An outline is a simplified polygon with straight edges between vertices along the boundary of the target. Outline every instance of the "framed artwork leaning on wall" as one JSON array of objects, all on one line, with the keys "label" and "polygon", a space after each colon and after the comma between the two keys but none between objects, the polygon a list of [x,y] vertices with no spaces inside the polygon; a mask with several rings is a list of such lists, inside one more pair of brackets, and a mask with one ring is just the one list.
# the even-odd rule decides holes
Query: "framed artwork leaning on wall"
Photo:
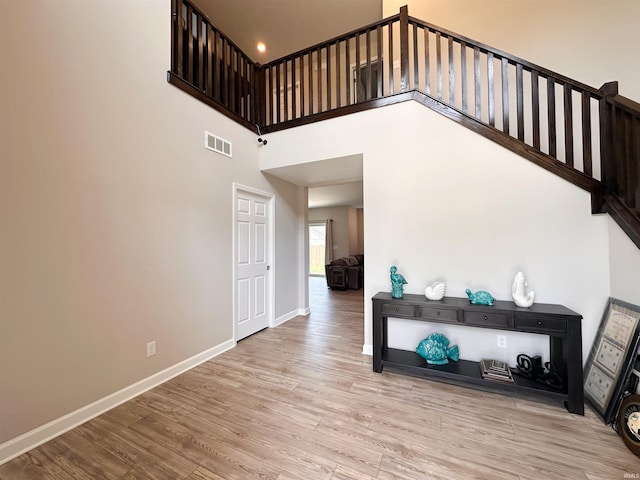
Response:
[{"label": "framed artwork leaning on wall", "polygon": [[632,372],[634,361],[638,353],[640,334],[640,307],[614,298],[609,298],[597,334],[586,363],[584,389],[585,398],[606,425],[610,425],[614,420],[622,399],[623,394]]}]

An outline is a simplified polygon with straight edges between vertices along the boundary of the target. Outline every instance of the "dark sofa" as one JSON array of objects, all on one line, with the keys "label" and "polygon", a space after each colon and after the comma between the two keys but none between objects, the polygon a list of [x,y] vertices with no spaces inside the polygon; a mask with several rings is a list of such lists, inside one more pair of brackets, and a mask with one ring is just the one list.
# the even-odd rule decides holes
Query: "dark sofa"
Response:
[{"label": "dark sofa", "polygon": [[364,254],[359,254],[338,258],[325,265],[325,269],[327,284],[328,288],[335,289],[359,289],[363,287],[364,279]]}]

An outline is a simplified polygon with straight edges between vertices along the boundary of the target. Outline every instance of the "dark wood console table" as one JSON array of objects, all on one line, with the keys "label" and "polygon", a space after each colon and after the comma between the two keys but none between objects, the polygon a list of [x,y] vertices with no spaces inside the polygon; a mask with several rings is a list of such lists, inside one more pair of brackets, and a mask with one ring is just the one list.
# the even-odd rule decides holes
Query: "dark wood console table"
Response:
[{"label": "dark wood console table", "polygon": [[[517,307],[514,303],[506,301],[496,301],[493,306],[472,305],[467,298],[446,297],[438,301],[429,301],[423,295],[407,294],[401,299],[393,299],[389,292],[380,292],[373,297],[373,370],[380,373],[385,366],[401,372],[456,384],[520,393],[545,396],[562,400],[569,412],[584,415],[581,324],[582,316],[564,306],[549,304],[535,304],[528,308]],[[564,383],[564,389],[559,391],[516,374],[514,384],[482,379],[479,362],[465,360],[451,361],[446,365],[428,365],[416,352],[389,348],[387,344],[388,317],[479,328],[495,329],[548,335],[550,343],[550,359]]]}]

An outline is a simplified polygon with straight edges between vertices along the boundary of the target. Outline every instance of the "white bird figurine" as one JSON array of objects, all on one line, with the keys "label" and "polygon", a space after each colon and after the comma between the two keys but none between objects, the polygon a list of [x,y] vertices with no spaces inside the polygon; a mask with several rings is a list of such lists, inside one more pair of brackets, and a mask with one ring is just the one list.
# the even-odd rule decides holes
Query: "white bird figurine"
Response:
[{"label": "white bird figurine", "polygon": [[446,286],[445,282],[435,282],[431,285],[426,287],[425,291],[425,295],[427,299],[432,300],[440,300],[444,297]]},{"label": "white bird figurine", "polygon": [[521,272],[517,272],[514,278],[512,285],[512,295],[514,302],[517,306],[527,308],[531,306],[534,301],[535,293],[532,291],[527,294],[525,292],[525,288],[528,284],[523,273]]}]

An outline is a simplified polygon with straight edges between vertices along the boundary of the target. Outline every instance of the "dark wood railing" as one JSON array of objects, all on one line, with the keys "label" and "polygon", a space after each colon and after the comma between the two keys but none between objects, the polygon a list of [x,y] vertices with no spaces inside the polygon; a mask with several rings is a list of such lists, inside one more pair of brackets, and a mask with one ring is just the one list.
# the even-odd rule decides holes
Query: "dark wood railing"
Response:
[{"label": "dark wood railing", "polygon": [[[400,101],[416,100],[527,158],[592,193],[594,213],[608,211],[615,217],[634,219],[637,224],[635,243],[640,247],[640,190],[639,161],[640,105],[618,95],[617,83],[613,82],[596,89],[497,49],[409,16],[407,8],[402,6],[399,14],[289,55],[262,66],[254,63],[187,0],[173,0],[172,65],[169,81],[255,131],[257,125],[266,133]],[[616,202],[618,206],[612,211],[611,205]]]},{"label": "dark wood railing", "polygon": [[171,70],[168,74],[168,81],[228,115],[235,120],[254,130],[259,121],[261,100],[264,96],[264,89],[260,81],[261,70],[249,57],[226,36],[212,25],[205,15],[186,0],[172,0],[172,33]]}]

